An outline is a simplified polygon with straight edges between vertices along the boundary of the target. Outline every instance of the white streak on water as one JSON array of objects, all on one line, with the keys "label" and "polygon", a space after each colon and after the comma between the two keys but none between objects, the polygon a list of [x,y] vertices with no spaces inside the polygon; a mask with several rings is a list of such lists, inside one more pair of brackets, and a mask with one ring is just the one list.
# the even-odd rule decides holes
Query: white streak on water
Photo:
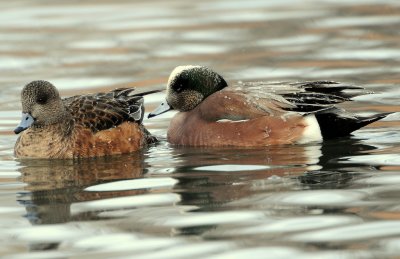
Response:
[{"label": "white streak on water", "polygon": [[245,222],[249,220],[264,219],[265,217],[264,213],[257,211],[239,211],[233,212],[228,211],[226,212],[190,213],[184,214],[180,216],[167,217],[161,224],[166,226],[181,227],[189,227],[209,225],[216,225],[236,223]]},{"label": "white streak on water", "polygon": [[158,178],[145,178],[126,180],[118,181],[107,183],[91,186],[86,188],[85,191],[115,191],[128,190],[143,189],[154,188],[169,187],[174,185],[179,182],[176,179],[168,177]]},{"label": "white streak on water", "polygon": [[197,167],[192,170],[201,171],[212,171],[229,172],[244,171],[263,170],[267,170],[272,168],[271,166],[263,165],[242,165],[244,164],[239,165],[231,164],[227,164],[223,165],[214,165]]},{"label": "white streak on water", "polygon": [[74,214],[90,211],[113,210],[141,207],[157,206],[164,205],[172,205],[180,201],[181,199],[180,195],[172,193],[165,193],[161,194],[151,194],[121,197],[90,201],[75,203],[71,205],[71,213]]},{"label": "white streak on water", "polygon": [[356,225],[339,227],[332,229],[321,230],[299,234],[292,237],[291,240],[303,242],[337,242],[348,241],[361,240],[384,237],[394,235],[400,235],[400,220],[387,220],[389,221],[372,222],[368,222]]}]

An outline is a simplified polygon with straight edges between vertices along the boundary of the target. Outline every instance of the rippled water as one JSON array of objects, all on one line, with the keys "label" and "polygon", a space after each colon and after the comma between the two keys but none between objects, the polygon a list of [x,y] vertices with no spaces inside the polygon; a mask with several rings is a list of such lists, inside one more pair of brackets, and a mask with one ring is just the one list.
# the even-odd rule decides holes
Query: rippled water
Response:
[{"label": "rippled water", "polygon": [[[169,74],[175,66],[185,64],[207,65],[222,73],[231,83],[240,80],[304,80],[327,79],[361,84],[377,94],[359,97],[344,107],[362,114],[397,111],[400,98],[400,3],[394,0],[322,1],[266,1],[262,0],[236,1],[123,1],[1,1],[0,32],[0,241],[0,254],[6,258],[130,258],[290,258],[383,258],[400,256],[400,150],[399,115],[394,114],[357,132],[351,137],[316,144],[272,147],[259,149],[191,148],[172,147],[164,141],[170,113],[145,122],[146,126],[162,139],[161,143],[135,154],[75,162],[69,161],[21,161],[13,158],[13,147],[16,137],[12,132],[20,117],[19,93],[23,85],[34,79],[46,79],[54,83],[65,96],[126,86],[150,89],[163,88]],[[147,112],[163,99],[163,93],[146,97]]]}]

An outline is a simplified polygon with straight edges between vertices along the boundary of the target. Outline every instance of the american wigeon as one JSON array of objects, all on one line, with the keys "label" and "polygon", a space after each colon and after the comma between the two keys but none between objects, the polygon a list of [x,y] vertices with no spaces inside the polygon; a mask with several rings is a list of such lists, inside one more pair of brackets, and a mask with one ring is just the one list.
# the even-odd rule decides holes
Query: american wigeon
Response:
[{"label": "american wigeon", "polygon": [[388,114],[379,114],[367,117],[354,116],[333,105],[349,100],[353,97],[362,93],[349,94],[347,90],[360,90],[364,88],[327,81],[322,81],[298,83],[268,83],[262,82],[242,83],[229,87],[223,77],[207,67],[201,66],[179,66],[173,70],[169,78],[167,86],[166,99],[149,117],[155,116],[174,108],[179,111],[171,120],[167,135],[168,141],[173,144],[192,146],[264,146],[278,144],[305,143],[330,138],[345,136],[358,129],[377,120],[384,118]]},{"label": "american wigeon", "polygon": [[101,93],[73,96],[62,100],[56,87],[46,81],[33,81],[24,87],[21,94],[22,108],[22,119],[20,125],[13,131],[17,134],[21,133],[14,147],[15,156],[19,158],[60,158],[58,159],[93,157],[134,152],[144,147],[149,143],[157,141],[144,127],[141,123],[144,115],[143,96],[156,91],[131,94],[134,88],[124,88],[116,89],[107,93]]}]

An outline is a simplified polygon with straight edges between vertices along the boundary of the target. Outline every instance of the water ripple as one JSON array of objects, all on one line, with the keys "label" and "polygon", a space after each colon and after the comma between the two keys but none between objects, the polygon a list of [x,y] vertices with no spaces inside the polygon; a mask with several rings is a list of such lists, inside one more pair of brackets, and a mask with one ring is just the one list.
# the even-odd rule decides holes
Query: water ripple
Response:
[{"label": "water ripple", "polygon": [[177,179],[166,177],[158,178],[149,178],[135,179],[118,181],[107,183],[91,186],[86,188],[85,191],[115,191],[128,190],[141,189],[156,188],[169,187],[174,185],[178,183]]},{"label": "water ripple", "polygon": [[370,155],[363,155],[347,157],[343,157],[341,160],[341,163],[359,163],[373,165],[400,165],[400,155],[398,154],[377,154],[373,155],[369,154]]},{"label": "water ripple", "polygon": [[202,166],[193,168],[193,170],[200,171],[210,171],[227,172],[231,172],[248,171],[267,170],[272,168],[271,166],[253,165],[233,164],[225,164],[223,165],[218,165]]},{"label": "water ripple", "polygon": [[[0,1],[1,14],[0,22],[0,103],[0,254],[12,258],[264,258],[399,258],[399,170],[400,116],[396,114],[355,132],[351,137],[308,145],[291,145],[256,148],[199,148],[179,147],[166,143],[167,127],[174,112],[165,113],[161,117],[144,121],[144,125],[160,139],[160,143],[135,154],[77,161],[16,160],[13,155],[13,147],[17,136],[11,133],[20,118],[20,93],[22,85],[32,80],[43,79],[53,82],[65,96],[132,85],[143,90],[164,89],[170,72],[176,65],[193,64],[206,65],[218,71],[230,83],[237,81],[274,80],[278,81],[331,80],[359,85],[380,93],[356,98],[354,102],[346,102],[342,106],[363,116],[383,112],[397,112],[400,95],[399,0],[331,0],[311,1],[286,0],[274,1],[257,0],[151,1],[104,0],[100,1]],[[145,97],[146,114],[165,98],[164,92]]]},{"label": "water ripple", "polygon": [[129,258],[158,259],[167,259],[172,258],[170,259],[181,258],[187,258],[199,256],[206,256],[211,253],[219,252],[221,251],[228,250],[233,247],[229,242],[217,241],[212,242],[196,243],[190,244],[186,244],[179,246],[172,247],[172,248],[159,251],[153,251],[149,253],[141,255],[136,255],[128,257]]},{"label": "water ripple", "polygon": [[162,225],[168,226],[179,227],[189,227],[206,225],[225,224],[229,224],[237,222],[246,222],[247,220],[262,219],[266,217],[262,212],[254,211],[236,211],[234,212],[218,212],[200,213],[196,213],[186,214],[178,216],[170,217],[163,219]]},{"label": "water ripple", "polygon": [[397,171],[393,173],[384,173],[376,175],[372,175],[367,178],[357,180],[356,182],[359,183],[371,185],[391,185],[400,184],[400,176]]},{"label": "water ripple", "polygon": [[48,243],[61,242],[65,240],[72,240],[77,238],[94,234],[100,231],[82,225],[78,226],[73,224],[64,225],[66,224],[55,224],[53,225],[34,226],[26,228],[19,228],[3,230],[7,236],[8,234],[14,239],[22,241],[28,241],[34,243]]},{"label": "water ripple", "polygon": [[184,243],[183,239],[177,239],[148,237],[144,238],[128,233],[111,233],[97,236],[85,237],[75,240],[69,244],[64,245],[66,246],[70,246],[75,249],[90,251],[90,250],[94,250],[97,252],[128,251],[132,252],[147,251],[153,251],[151,250],[166,248]]},{"label": "water ripple", "polygon": [[375,222],[368,222],[360,224],[349,226],[338,227],[334,229],[321,230],[299,234],[292,237],[291,240],[299,241],[304,242],[342,242],[347,241],[362,240],[381,237],[386,237],[394,235],[400,235],[400,221],[394,220],[387,220],[389,221]]},{"label": "water ripple", "polygon": [[124,209],[136,207],[156,206],[170,204],[174,204],[180,201],[181,199],[180,195],[171,193],[165,193],[163,194],[150,194],[133,196],[112,198],[90,201],[75,203],[71,205],[71,213],[75,214],[88,211],[96,211],[109,210]]},{"label": "water ripple", "polygon": [[368,16],[364,17],[356,16],[354,17],[342,17],[328,18],[314,23],[314,26],[320,28],[344,27],[349,26],[375,26],[400,23],[398,16]]},{"label": "water ripple", "polygon": [[360,218],[351,216],[336,216],[323,215],[319,216],[310,216],[293,218],[276,220],[271,220],[273,221],[268,223],[253,226],[236,230],[231,230],[232,234],[245,234],[250,235],[263,233],[268,234],[285,233],[292,232],[309,230],[321,228],[333,227],[355,223],[359,223],[361,220]]},{"label": "water ripple", "polygon": [[234,259],[240,259],[248,257],[257,258],[290,258],[294,257],[297,258],[302,253],[301,250],[289,247],[276,247],[273,246],[269,247],[258,247],[250,248],[236,249],[233,251],[229,251],[216,256],[208,257],[210,259],[223,259],[227,258]]},{"label": "water ripple", "polygon": [[348,205],[352,202],[360,201],[367,196],[367,193],[357,191],[343,190],[309,190],[305,191],[282,193],[272,194],[271,196],[260,201],[257,203],[270,203],[287,204],[310,205],[320,205],[329,206],[338,205],[342,206],[347,204]]}]

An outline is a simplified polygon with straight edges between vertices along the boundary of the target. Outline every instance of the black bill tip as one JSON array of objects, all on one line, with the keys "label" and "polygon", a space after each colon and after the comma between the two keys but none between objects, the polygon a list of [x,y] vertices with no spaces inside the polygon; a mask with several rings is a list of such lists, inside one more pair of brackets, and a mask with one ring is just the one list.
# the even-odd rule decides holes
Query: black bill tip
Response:
[{"label": "black bill tip", "polygon": [[23,127],[18,127],[14,129],[14,133],[17,134],[21,133],[23,131],[27,129]]},{"label": "black bill tip", "polygon": [[148,118],[151,118],[166,112],[172,110],[172,107],[169,106],[167,102],[164,102],[160,104],[153,112],[149,113]]}]

